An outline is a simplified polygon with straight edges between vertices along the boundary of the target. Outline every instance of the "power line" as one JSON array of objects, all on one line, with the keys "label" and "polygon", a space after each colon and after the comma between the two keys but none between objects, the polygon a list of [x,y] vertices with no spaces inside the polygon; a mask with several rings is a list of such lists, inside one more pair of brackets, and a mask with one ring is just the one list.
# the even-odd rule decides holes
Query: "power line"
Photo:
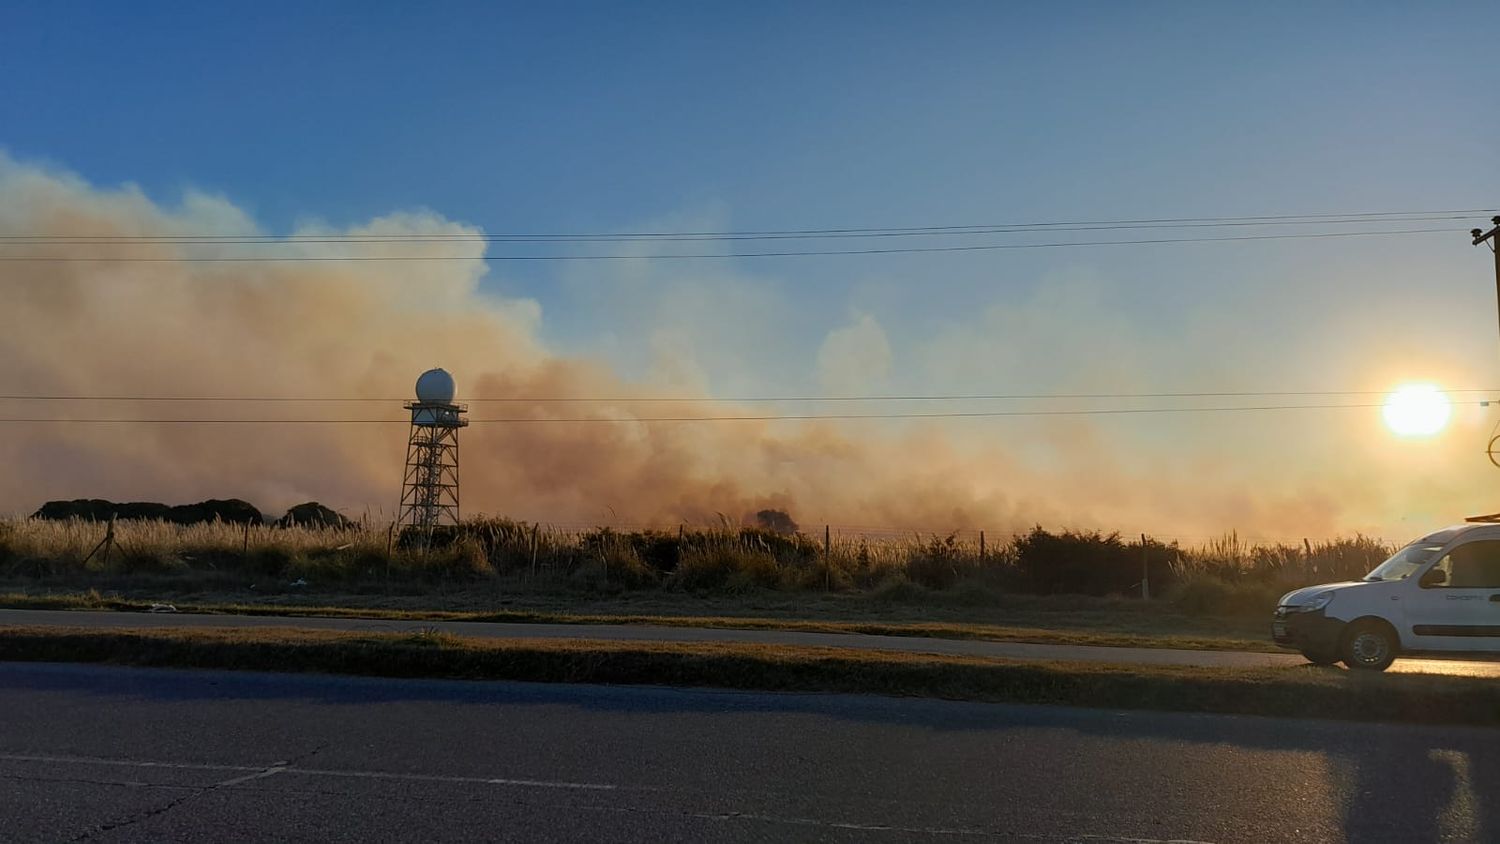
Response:
[{"label": "power line", "polygon": [[1398,211],[1091,220],[896,227],[859,227],[724,231],[655,231],[645,232],[501,233],[463,232],[394,234],[287,235],[174,234],[166,235],[46,235],[38,234],[0,235],[0,241],[71,242],[75,241],[191,243],[242,242],[364,242],[518,240],[670,239],[675,238],[716,239],[770,239],[794,237],[854,236],[859,237],[900,236],[929,233],[1006,233],[1038,229],[1051,230],[1090,230],[1096,228],[1233,226],[1285,225],[1431,221],[1467,218],[1475,214],[1493,213],[1493,209],[1447,209],[1426,211]]},{"label": "power line", "polygon": [[[608,424],[773,421],[937,419],[1117,415],[1249,412],[1297,410],[1358,409],[1382,408],[1380,403],[1355,404],[1311,404],[1201,407],[1111,408],[1040,410],[843,414],[778,414],[714,416],[592,417],[523,417],[471,419],[471,424],[525,424],[600,423]],[[211,418],[207,419],[180,418],[0,418],[0,424],[369,424],[410,424],[408,419]],[[1480,401],[1460,401],[1453,405],[1481,405]]]},{"label": "power line", "polygon": [[1010,234],[1158,229],[1178,229],[1320,225],[1433,222],[1470,219],[1471,215],[1458,214],[1435,217],[1354,218],[1338,220],[1300,220],[1265,222],[1217,222],[1061,225],[1047,224],[942,229],[878,230],[827,233],[799,232],[757,234],[730,233],[538,235],[485,234],[481,232],[459,233],[364,235],[262,235],[188,236],[166,235],[134,236],[72,236],[68,235],[0,236],[0,246],[69,245],[168,245],[201,246],[233,245],[262,246],[349,244],[426,244],[475,243],[498,244],[533,243],[561,244],[580,243],[645,243],[792,240],[865,239],[944,236],[961,237]]},{"label": "power line", "polygon": [[[463,399],[467,403],[575,403],[615,404],[712,402],[721,403],[817,403],[953,401],[1145,399],[1181,398],[1248,398],[1290,396],[1320,397],[1386,395],[1391,390],[1273,390],[1269,391],[1211,391],[1177,392],[922,394],[847,395],[821,396],[800,395],[700,396],[492,396]],[[227,396],[63,395],[13,394],[0,396],[0,401],[166,402],[265,403],[398,403],[411,398],[279,396]],[[1443,393],[1500,393],[1500,388],[1442,388]]]},{"label": "power line", "polygon": [[1298,233],[1228,236],[1086,241],[1068,241],[1014,244],[980,244],[953,246],[871,248],[832,250],[800,250],[704,253],[544,255],[494,255],[472,256],[444,255],[367,255],[227,256],[80,256],[56,255],[0,256],[0,261],[13,262],[198,263],[389,262],[484,261],[531,262],[623,260],[760,258],[765,257],[833,256],[965,252],[1026,249],[1306,239],[1338,238],[1445,233],[1452,233],[1446,227],[1373,231]]}]

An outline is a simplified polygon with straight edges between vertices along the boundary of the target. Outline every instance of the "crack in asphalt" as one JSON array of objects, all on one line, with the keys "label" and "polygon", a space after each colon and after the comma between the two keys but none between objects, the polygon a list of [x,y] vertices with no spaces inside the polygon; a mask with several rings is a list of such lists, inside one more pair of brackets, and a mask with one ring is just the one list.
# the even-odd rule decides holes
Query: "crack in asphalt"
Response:
[{"label": "crack in asphalt", "polygon": [[158,817],[184,804],[224,788],[231,788],[243,783],[276,775],[297,763],[309,759],[326,748],[328,743],[323,743],[308,752],[289,760],[276,762],[258,771],[203,786],[181,786],[192,790],[188,793],[159,806],[148,809],[118,820],[108,821],[92,829],[87,830],[71,839],[73,843],[95,840],[102,835]]}]

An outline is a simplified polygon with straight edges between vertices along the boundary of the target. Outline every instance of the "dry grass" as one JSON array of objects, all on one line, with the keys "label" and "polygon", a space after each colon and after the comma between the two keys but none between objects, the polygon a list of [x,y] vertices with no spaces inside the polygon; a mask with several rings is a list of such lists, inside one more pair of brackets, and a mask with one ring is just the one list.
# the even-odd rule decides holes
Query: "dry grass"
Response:
[{"label": "dry grass", "polygon": [[[1364,537],[1304,547],[1248,545],[1232,534],[1198,549],[1126,541],[1106,534],[1033,532],[1019,539],[989,542],[982,555],[977,536],[838,536],[825,548],[821,538],[736,527],[667,531],[561,530],[501,519],[475,519],[427,546],[402,541],[388,526],[360,526],[352,530],[257,527],[218,523],[187,526],[155,522],[119,522],[111,553],[91,556],[106,528],[98,522],[0,519],[0,587],[22,592],[99,590],[137,598],[143,593],[210,603],[281,602],[305,595],[322,604],[366,606],[372,597],[410,596],[426,610],[447,610],[479,594],[483,606],[495,607],[503,596],[546,595],[563,609],[600,597],[673,596],[860,595],[867,615],[921,615],[933,621],[968,610],[1015,609],[1015,598],[1026,593],[1106,595],[1135,604],[1144,557],[1151,558],[1154,613],[1262,621],[1279,594],[1300,585],[1364,572],[1389,549]],[[1219,627],[1248,630],[1237,621]]]},{"label": "dry grass", "polygon": [[1493,726],[1500,723],[1500,687],[1487,679],[1422,675],[1372,675],[1308,667],[1252,670],[1030,662],[816,648],[734,644],[640,643],[593,641],[476,640],[431,633],[382,635],[294,631],[109,631],[0,628],[0,660],[96,662],[143,666],[322,672],[382,676],[699,686],[780,691],[808,691],[914,695],[971,700],[1386,721]]}]

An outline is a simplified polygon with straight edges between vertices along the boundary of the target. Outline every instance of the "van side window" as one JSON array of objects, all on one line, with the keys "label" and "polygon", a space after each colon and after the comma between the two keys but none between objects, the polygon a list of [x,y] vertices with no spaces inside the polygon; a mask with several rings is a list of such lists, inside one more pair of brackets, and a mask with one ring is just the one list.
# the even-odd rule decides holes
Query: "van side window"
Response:
[{"label": "van side window", "polygon": [[1500,540],[1478,540],[1455,547],[1435,568],[1447,570],[1448,576],[1446,586],[1450,588],[1473,588],[1500,589]]}]

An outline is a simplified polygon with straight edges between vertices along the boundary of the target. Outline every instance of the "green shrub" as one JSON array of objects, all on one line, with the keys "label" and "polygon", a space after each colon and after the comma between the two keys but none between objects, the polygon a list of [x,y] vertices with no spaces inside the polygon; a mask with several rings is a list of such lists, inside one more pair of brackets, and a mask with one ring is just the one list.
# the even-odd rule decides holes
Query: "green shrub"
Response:
[{"label": "green shrub", "polygon": [[781,584],[781,573],[775,559],[767,554],[751,552],[730,546],[688,551],[683,554],[671,582],[676,587],[689,590],[708,590],[743,591],[755,587],[773,588]]},{"label": "green shrub", "polygon": [[928,588],[939,590],[949,588],[974,571],[978,565],[978,559],[966,554],[959,545],[955,533],[944,538],[934,537],[926,544],[918,548],[906,562],[904,571],[911,580]]},{"label": "green shrub", "polygon": [[20,548],[19,532],[16,526],[9,522],[0,522],[0,571],[9,570],[12,565],[20,560],[22,556]]},{"label": "green shrub", "polygon": [[473,580],[493,576],[495,572],[483,543],[471,536],[465,536],[450,546],[430,553],[424,563],[423,568],[427,573],[449,579],[460,580]]},{"label": "green shrub", "polygon": [[[187,563],[181,559],[169,548],[141,543],[121,543],[113,548],[107,565],[110,570],[124,574],[165,574],[188,569]],[[90,561],[91,567],[96,562]]]},{"label": "green shrub", "polygon": [[1228,616],[1263,616],[1269,618],[1279,597],[1285,590],[1273,584],[1252,581],[1230,582],[1212,574],[1194,573],[1181,578],[1167,593],[1167,600],[1178,609],[1189,614]]},{"label": "green shrub", "polygon": [[244,559],[244,571],[247,575],[278,578],[285,575],[291,568],[296,560],[296,555],[288,548],[277,545],[263,545],[251,549]]},{"label": "green shrub", "polygon": [[915,603],[925,601],[929,595],[929,590],[920,584],[912,582],[904,573],[894,572],[882,579],[870,592],[870,597],[875,600],[894,603]]},{"label": "green shrub", "polygon": [[968,607],[981,607],[997,605],[1003,598],[1003,593],[976,579],[970,578],[960,582],[936,596],[941,601],[954,605]]},{"label": "green shrub", "polygon": [[1095,531],[1066,531],[1055,534],[1038,527],[1014,542],[1016,566],[1024,576],[1030,590],[1042,594],[1077,594],[1099,596],[1115,594],[1138,595],[1144,568],[1153,591],[1166,591],[1178,575],[1177,561],[1180,553],[1178,547],[1149,539],[1126,543],[1118,533],[1105,534]]},{"label": "green shrub", "polygon": [[607,559],[585,559],[573,568],[568,578],[569,586],[590,591],[613,593],[653,586],[659,581],[660,574],[631,553]]},{"label": "green shrub", "polygon": [[780,564],[807,564],[820,559],[824,551],[820,543],[802,534],[785,534],[762,528],[754,528],[747,527],[739,530],[736,536],[740,546],[747,551],[767,554]]}]

